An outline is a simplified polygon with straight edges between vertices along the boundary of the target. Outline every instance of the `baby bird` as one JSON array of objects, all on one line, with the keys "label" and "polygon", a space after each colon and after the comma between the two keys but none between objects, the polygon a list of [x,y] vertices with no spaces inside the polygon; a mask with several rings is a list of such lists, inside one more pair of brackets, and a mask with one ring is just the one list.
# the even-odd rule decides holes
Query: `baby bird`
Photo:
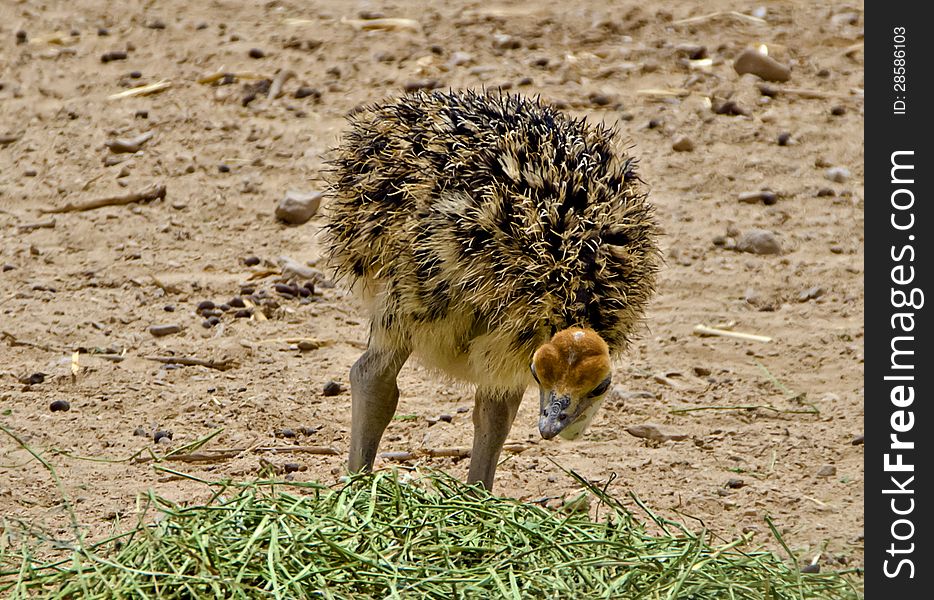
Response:
[{"label": "baby bird", "polygon": [[539,429],[543,438],[577,439],[592,421],[611,382],[611,357],[624,351],[652,293],[658,266],[657,227],[633,158],[616,150],[617,132],[569,117],[537,100],[506,94],[421,92],[365,108],[354,114],[330,167],[330,261],[339,276],[350,280],[371,316],[368,348],[351,368],[352,420],[349,468],[352,472],[372,469],[379,443],[398,403],[397,375],[410,355],[453,379],[475,384],[474,436],[468,480],[492,488],[497,461],[527,386],[538,385],[540,398]]}]

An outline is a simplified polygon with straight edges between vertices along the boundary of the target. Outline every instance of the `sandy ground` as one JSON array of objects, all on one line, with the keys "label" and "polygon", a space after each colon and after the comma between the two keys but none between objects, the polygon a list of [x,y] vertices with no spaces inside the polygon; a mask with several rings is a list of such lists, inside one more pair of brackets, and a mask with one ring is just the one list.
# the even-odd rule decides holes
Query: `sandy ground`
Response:
[{"label": "sandy ground", "polygon": [[[745,531],[768,543],[765,515],[771,515],[794,550],[834,568],[863,561],[863,284],[862,3],[685,1],[521,3],[327,2],[216,0],[204,3],[13,0],[0,5],[0,424],[53,464],[64,489],[10,436],[0,431],[0,511],[7,534],[40,527],[59,540],[71,538],[62,492],[73,501],[78,521],[93,539],[133,519],[139,495],[149,489],[180,503],[205,501],[206,487],[126,457],[179,448],[222,428],[206,449],[310,445],[334,447],[338,456],[254,451],[208,464],[161,463],[201,479],[251,478],[295,462],[294,479],[336,482],[342,473],[350,426],[348,371],[366,339],[366,318],[345,288],[320,286],[311,299],[286,298],[274,291],[280,255],[320,267],[322,214],[300,227],[277,223],[273,210],[287,190],[319,191],[321,166],[353,107],[420,86],[501,87],[555,102],[573,114],[617,125],[637,153],[664,231],[666,262],[643,335],[614,369],[615,390],[581,442],[541,441],[536,425],[537,396],[529,392],[509,439],[529,447],[500,464],[497,492],[557,504],[576,487],[555,463],[578,471],[623,497],[629,489],[661,513],[729,539]],[[470,446],[472,390],[453,386],[412,363],[400,376],[400,414],[383,439],[384,452]],[[731,63],[743,49],[760,43],[792,70],[792,78],[765,97],[755,75],[738,76]],[[195,309],[201,301],[227,302],[246,284],[268,292],[262,320],[223,315],[208,329]],[[164,200],[53,215],[42,210],[141,191],[151,184],[166,185]],[[782,253],[762,255],[731,250],[733,237],[756,227],[776,234]],[[352,22],[367,12],[419,20],[420,29],[360,30]],[[232,369],[169,365],[147,359],[158,355],[236,361]],[[766,342],[693,335],[698,323],[772,337]],[[294,71],[278,99],[267,98],[254,76],[271,79],[283,68]],[[105,142],[154,132],[136,153],[113,154]],[[165,79],[172,87],[149,96],[109,99],[112,94]],[[649,423],[681,440],[653,441],[632,436],[626,429]],[[421,461],[464,478],[468,461],[445,458]],[[741,193],[774,191],[775,204],[739,202]],[[180,332],[155,338],[151,325],[179,325]],[[239,76],[203,84],[198,79],[220,71]],[[727,99],[747,114],[716,114]],[[671,146],[684,135],[694,150],[676,153]],[[336,397],[323,394],[330,380],[345,386]],[[763,17],[707,16],[728,10]],[[70,402],[70,411],[49,411],[56,400]],[[102,54],[118,51],[127,56],[102,63]],[[172,440],[152,441],[156,431],[172,432]],[[829,179],[833,166],[849,170]]]}]

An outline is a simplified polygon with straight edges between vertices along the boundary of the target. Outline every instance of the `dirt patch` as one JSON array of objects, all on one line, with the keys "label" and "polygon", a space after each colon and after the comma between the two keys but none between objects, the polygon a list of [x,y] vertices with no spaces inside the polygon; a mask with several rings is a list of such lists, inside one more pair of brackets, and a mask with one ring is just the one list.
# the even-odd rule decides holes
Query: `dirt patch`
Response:
[{"label": "dirt patch", "polygon": [[[137,511],[137,495],[149,489],[179,502],[201,502],[209,492],[198,483],[125,459],[142,449],[175,450],[223,427],[207,448],[326,446],[339,455],[253,451],[210,463],[170,465],[202,479],[255,477],[268,467],[297,462],[296,479],[336,482],[342,471],[350,424],[347,373],[366,339],[366,320],[345,288],[317,285],[315,295],[283,294],[273,288],[280,255],[320,267],[320,215],[300,227],[282,225],[273,213],[288,190],[319,191],[322,164],[355,106],[418,87],[500,87],[557,103],[574,115],[614,124],[630,139],[665,232],[666,263],[644,333],[614,370],[615,391],[582,442],[543,442],[536,429],[536,400],[529,392],[509,439],[529,447],[505,461],[498,472],[497,492],[529,500],[572,495],[576,488],[553,461],[609,485],[620,496],[630,489],[658,511],[729,538],[751,529],[768,538],[763,516],[771,515],[794,550],[826,562],[862,563],[863,493],[862,411],[863,339],[862,2],[830,10],[805,2],[772,2],[759,14],[756,4],[674,1],[661,10],[633,2],[502,3],[326,3],[221,1],[207,4],[76,0],[68,5],[23,0],[0,9],[0,420],[54,465],[82,526],[97,538]],[[470,446],[472,391],[440,380],[413,363],[402,372],[400,415],[384,437],[383,452]],[[47,471],[8,436],[0,433],[0,510],[7,518],[46,528],[55,538],[71,536],[61,492]],[[762,86],[756,75],[738,76],[731,63],[745,48],[760,44],[792,72],[790,81]],[[229,303],[246,285],[267,291],[265,318],[235,318],[236,306],[209,319],[199,302]],[[41,210],[141,192],[165,184],[164,199],[50,215]],[[697,324],[771,337],[771,342],[694,335]],[[361,22],[361,10],[411,20],[388,29]],[[464,478],[468,461],[437,457],[423,461]],[[232,369],[173,365],[152,357],[193,357]],[[137,86],[164,83],[151,95],[111,96]],[[49,410],[62,399],[71,410]]]}]

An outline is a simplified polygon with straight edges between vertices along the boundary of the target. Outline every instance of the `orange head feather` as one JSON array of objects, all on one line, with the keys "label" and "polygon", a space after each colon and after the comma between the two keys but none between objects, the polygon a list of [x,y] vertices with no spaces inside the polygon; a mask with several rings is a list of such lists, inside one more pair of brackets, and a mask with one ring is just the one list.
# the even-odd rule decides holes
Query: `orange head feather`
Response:
[{"label": "orange head feather", "polygon": [[539,428],[544,438],[549,439],[558,433],[568,439],[575,439],[586,429],[596,412],[609,385],[611,368],[609,349],[606,343],[595,331],[586,328],[572,327],[559,332],[548,342],[539,347],[533,355],[531,369],[540,387],[541,409]]}]

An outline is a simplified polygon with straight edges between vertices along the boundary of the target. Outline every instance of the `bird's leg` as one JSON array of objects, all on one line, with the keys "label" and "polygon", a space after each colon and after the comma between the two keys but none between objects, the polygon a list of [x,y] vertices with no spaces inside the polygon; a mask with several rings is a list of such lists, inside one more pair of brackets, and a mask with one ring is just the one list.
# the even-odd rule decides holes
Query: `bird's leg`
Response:
[{"label": "bird's leg", "polygon": [[368,471],[372,469],[379,443],[384,432],[395,412],[399,396],[396,378],[409,355],[409,351],[400,349],[377,350],[370,346],[353,366],[350,373],[352,401],[352,415],[351,438],[348,466],[350,472]]},{"label": "bird's leg", "polygon": [[498,461],[502,448],[518,410],[524,390],[505,391],[479,387],[476,393],[473,417],[474,427],[474,438],[468,477],[468,483],[481,482],[487,490],[491,490]]}]

